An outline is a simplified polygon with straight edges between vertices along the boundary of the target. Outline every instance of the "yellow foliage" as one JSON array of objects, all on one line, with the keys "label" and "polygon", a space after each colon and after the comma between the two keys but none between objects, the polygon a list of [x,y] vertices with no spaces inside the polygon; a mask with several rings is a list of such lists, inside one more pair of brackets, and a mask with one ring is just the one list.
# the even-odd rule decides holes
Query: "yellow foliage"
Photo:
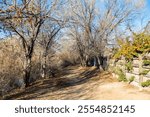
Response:
[{"label": "yellow foliage", "polygon": [[133,36],[133,40],[132,42],[130,41],[129,41],[128,37],[126,40],[120,39],[117,41],[119,46],[119,49],[118,47],[116,54],[115,52],[114,58],[117,59],[121,57],[122,56],[123,56],[127,59],[132,59],[133,57],[138,55],[139,54],[144,54],[150,52],[150,35],[142,33],[138,34],[134,34]]}]

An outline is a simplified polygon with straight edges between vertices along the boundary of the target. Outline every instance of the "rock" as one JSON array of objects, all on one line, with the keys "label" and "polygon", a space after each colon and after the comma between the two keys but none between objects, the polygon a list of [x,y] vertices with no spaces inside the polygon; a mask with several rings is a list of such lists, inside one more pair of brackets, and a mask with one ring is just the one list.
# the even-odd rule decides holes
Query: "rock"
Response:
[{"label": "rock", "polygon": [[23,79],[15,79],[14,84],[15,87],[17,88],[21,88],[21,89],[25,88],[25,84]]}]

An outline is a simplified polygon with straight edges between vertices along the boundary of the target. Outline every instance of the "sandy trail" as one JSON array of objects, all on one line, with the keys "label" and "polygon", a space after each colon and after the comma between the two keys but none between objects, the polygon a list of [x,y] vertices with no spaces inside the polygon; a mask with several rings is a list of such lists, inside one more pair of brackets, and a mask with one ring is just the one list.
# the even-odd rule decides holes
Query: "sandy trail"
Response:
[{"label": "sandy trail", "polygon": [[94,68],[83,68],[79,67],[75,66],[77,67],[69,67],[64,69],[62,73],[61,73],[55,78],[40,80],[35,83],[24,91],[15,93],[10,95],[6,95],[6,99],[31,99],[36,100],[34,99],[43,100],[84,100],[89,100],[87,99],[94,100],[143,100],[149,100],[150,98],[150,91],[140,91],[139,88],[130,85],[126,83],[120,82],[113,78],[111,74],[107,72],[102,73],[98,73],[100,72]]}]

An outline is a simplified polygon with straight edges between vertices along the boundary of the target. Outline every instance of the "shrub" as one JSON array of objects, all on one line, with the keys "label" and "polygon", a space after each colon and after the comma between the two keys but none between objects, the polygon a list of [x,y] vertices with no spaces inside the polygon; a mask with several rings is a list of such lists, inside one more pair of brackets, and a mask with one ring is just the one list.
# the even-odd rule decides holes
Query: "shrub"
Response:
[{"label": "shrub", "polygon": [[150,80],[145,81],[147,82],[142,82],[141,85],[142,87],[146,87],[150,86]]},{"label": "shrub", "polygon": [[123,73],[122,69],[121,69],[117,67],[116,67],[112,69],[112,73],[113,72],[119,76],[118,79],[119,82],[123,82],[121,81],[126,82],[128,81],[125,74]]},{"label": "shrub", "polygon": [[148,74],[150,70],[145,70],[141,72],[140,75],[147,75]]},{"label": "shrub", "polygon": [[129,62],[125,65],[127,70],[130,71],[134,70],[133,69],[133,66],[131,61]]},{"label": "shrub", "polygon": [[122,82],[127,82],[127,80],[126,76],[121,69],[118,71],[118,77],[119,75],[118,80],[119,82],[124,81]]},{"label": "shrub", "polygon": [[121,69],[118,67],[117,67],[113,69],[113,72],[119,76],[118,79],[119,83],[120,82],[122,81],[127,82],[127,80],[126,76],[123,72],[122,69]]},{"label": "shrub", "polygon": [[150,65],[150,60],[144,60],[143,63],[144,66],[146,66]]},{"label": "shrub", "polygon": [[123,72],[122,71],[119,67],[115,67],[114,69],[113,67],[113,72],[118,75],[121,73],[119,72]]},{"label": "shrub", "polygon": [[129,83],[133,82],[135,78],[135,76],[133,76],[129,78]]}]

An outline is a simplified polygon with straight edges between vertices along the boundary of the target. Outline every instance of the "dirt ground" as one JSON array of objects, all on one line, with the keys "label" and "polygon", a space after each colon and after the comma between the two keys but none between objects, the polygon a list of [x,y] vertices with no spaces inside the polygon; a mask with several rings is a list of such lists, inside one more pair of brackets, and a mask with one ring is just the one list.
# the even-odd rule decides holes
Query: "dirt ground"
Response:
[{"label": "dirt ground", "polygon": [[66,68],[54,78],[46,79],[39,80],[23,91],[16,92],[10,95],[6,95],[5,99],[17,99],[44,100],[93,100],[149,100],[150,98],[150,91],[141,90],[137,87],[132,86],[127,83],[119,82],[114,78],[112,76],[110,73],[106,72],[101,73],[93,67],[94,68],[85,68],[79,67],[75,66],[77,67],[68,67]]}]

